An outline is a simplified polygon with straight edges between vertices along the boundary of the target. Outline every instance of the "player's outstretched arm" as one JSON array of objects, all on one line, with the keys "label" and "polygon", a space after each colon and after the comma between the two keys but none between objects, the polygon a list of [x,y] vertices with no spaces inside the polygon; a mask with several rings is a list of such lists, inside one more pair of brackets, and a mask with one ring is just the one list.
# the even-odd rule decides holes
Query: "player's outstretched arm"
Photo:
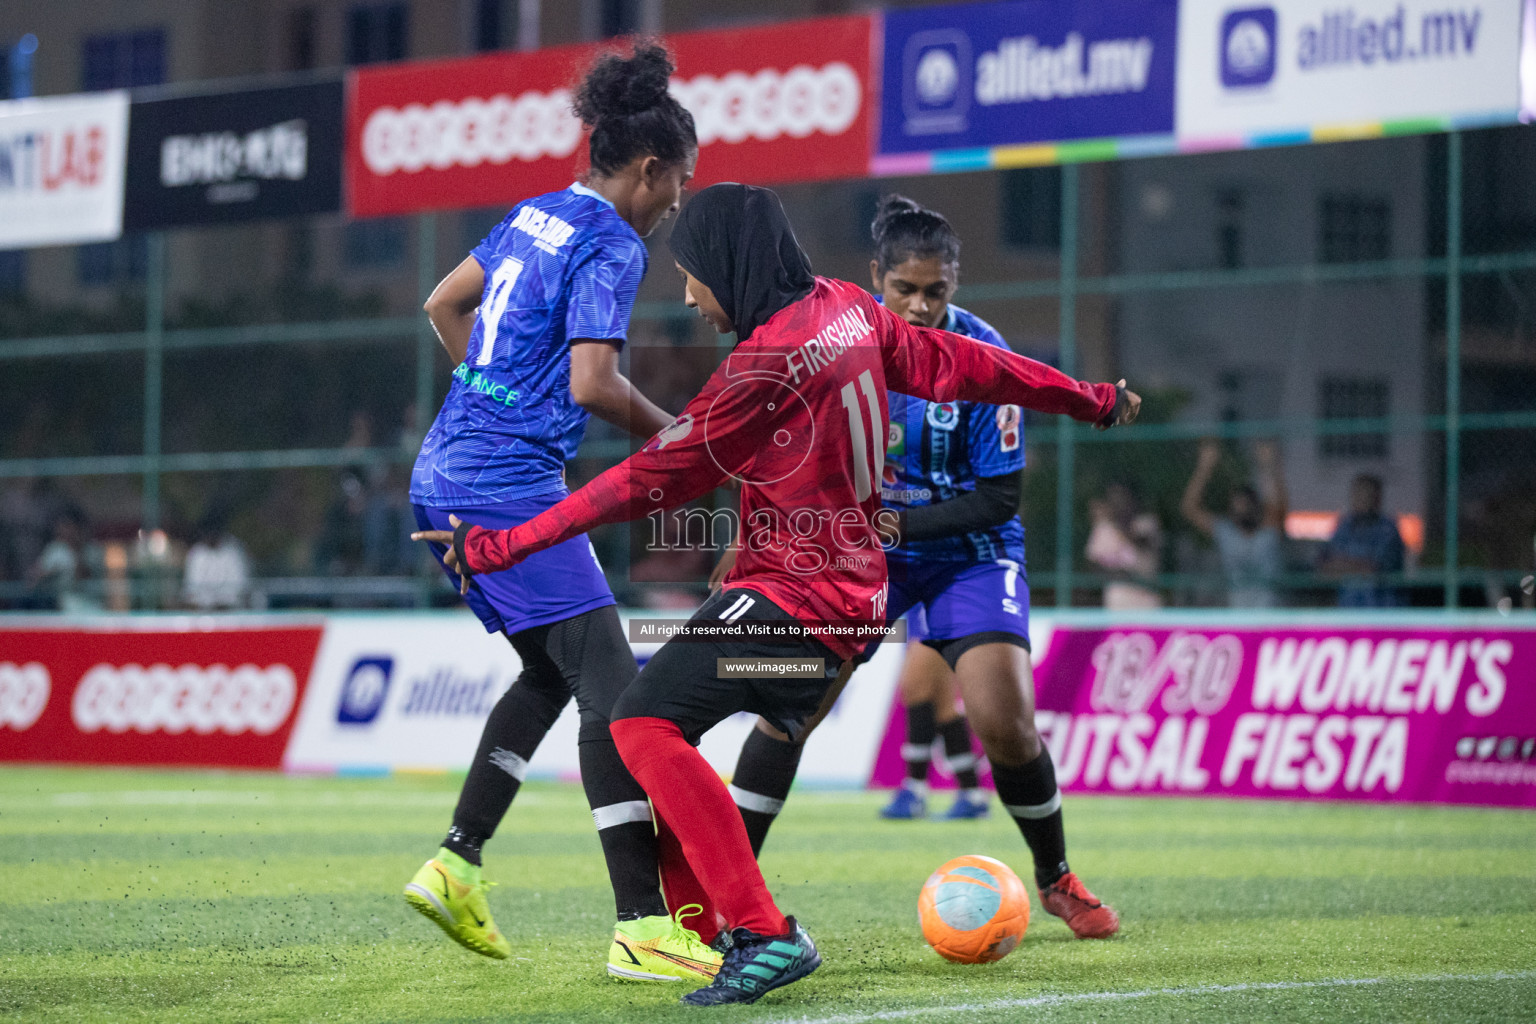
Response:
[{"label": "player's outstretched arm", "polygon": [[676,507],[703,495],[746,466],[759,443],[763,423],[768,423],[752,386],[727,387],[731,381],[720,372],[689,404],[682,415],[633,455],[527,523],[511,529],[490,530],[471,524],[457,524],[454,531],[418,531],[411,538],[450,545],[443,563],[464,577],[509,569],[531,555],[603,524],[639,519],[658,511]]},{"label": "player's outstretched arm", "polygon": [[870,303],[882,344],[887,382],[893,390],[934,401],[966,400],[995,404],[1015,404],[1037,411],[1067,415],[1103,428],[1132,422],[1139,411],[1140,397],[1125,388],[1124,379],[1117,384],[1081,382],[1047,365],[1012,352],[946,331],[913,326],[874,302]]}]

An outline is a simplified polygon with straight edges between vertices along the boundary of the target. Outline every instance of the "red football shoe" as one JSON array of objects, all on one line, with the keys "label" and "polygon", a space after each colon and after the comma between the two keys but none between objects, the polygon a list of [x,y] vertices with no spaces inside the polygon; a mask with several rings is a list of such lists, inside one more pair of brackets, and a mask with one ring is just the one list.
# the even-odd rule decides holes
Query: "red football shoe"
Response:
[{"label": "red football shoe", "polygon": [[1109,938],[1119,930],[1119,917],[1112,908],[1098,900],[1083,884],[1074,873],[1069,872],[1047,888],[1040,890],[1041,903],[1046,911],[1064,920],[1079,939]]}]

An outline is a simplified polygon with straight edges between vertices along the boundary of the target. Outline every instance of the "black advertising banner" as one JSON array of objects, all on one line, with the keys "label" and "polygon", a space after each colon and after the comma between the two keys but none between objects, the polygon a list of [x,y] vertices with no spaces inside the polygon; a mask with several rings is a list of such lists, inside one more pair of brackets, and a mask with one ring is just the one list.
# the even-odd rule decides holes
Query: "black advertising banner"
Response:
[{"label": "black advertising banner", "polygon": [[125,230],[144,230],[336,211],[340,209],[344,110],[342,81],[134,102],[130,109],[124,220]]}]

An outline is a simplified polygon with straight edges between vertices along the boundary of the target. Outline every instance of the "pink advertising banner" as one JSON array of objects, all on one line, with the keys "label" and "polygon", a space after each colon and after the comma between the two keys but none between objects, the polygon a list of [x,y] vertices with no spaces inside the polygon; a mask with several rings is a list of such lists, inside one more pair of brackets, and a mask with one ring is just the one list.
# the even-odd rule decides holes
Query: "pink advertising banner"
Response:
[{"label": "pink advertising banner", "polygon": [[[1270,627],[1093,629],[1057,627],[1035,668],[1038,727],[1054,758],[1058,781],[1066,792],[1232,796],[1262,798],[1430,802],[1536,807],[1536,631],[1477,627],[1417,628]],[[901,780],[901,711],[896,708],[871,783],[892,786]]]}]

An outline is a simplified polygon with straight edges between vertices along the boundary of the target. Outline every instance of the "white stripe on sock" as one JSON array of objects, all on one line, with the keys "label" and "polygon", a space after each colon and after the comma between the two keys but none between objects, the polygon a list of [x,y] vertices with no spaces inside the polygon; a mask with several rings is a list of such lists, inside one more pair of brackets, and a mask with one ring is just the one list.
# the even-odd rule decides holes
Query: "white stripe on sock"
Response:
[{"label": "white stripe on sock", "polygon": [[1017,805],[1005,804],[1005,808],[1012,817],[1035,820],[1047,817],[1059,810],[1061,803],[1061,796],[1059,788],[1048,801],[1037,805]]},{"label": "white stripe on sock", "polygon": [[491,763],[505,772],[514,779],[520,782],[524,780],[528,767],[528,761],[514,752],[497,747],[488,755],[488,759]]},{"label": "white stripe on sock", "polygon": [[978,762],[976,755],[971,753],[954,756],[953,758],[947,758],[946,762],[951,771],[963,771],[975,768]]},{"label": "white stripe on sock", "polygon": [[623,802],[593,809],[592,813],[597,829],[601,830],[619,825],[635,822],[652,822],[651,806],[647,800]]},{"label": "white stripe on sock", "polygon": [[932,755],[929,747],[925,745],[904,743],[901,748],[901,756],[904,761],[930,761]]},{"label": "white stripe on sock", "polygon": [[785,801],[741,789],[732,784],[728,789],[734,801],[739,808],[764,814],[777,815],[782,810]]}]

